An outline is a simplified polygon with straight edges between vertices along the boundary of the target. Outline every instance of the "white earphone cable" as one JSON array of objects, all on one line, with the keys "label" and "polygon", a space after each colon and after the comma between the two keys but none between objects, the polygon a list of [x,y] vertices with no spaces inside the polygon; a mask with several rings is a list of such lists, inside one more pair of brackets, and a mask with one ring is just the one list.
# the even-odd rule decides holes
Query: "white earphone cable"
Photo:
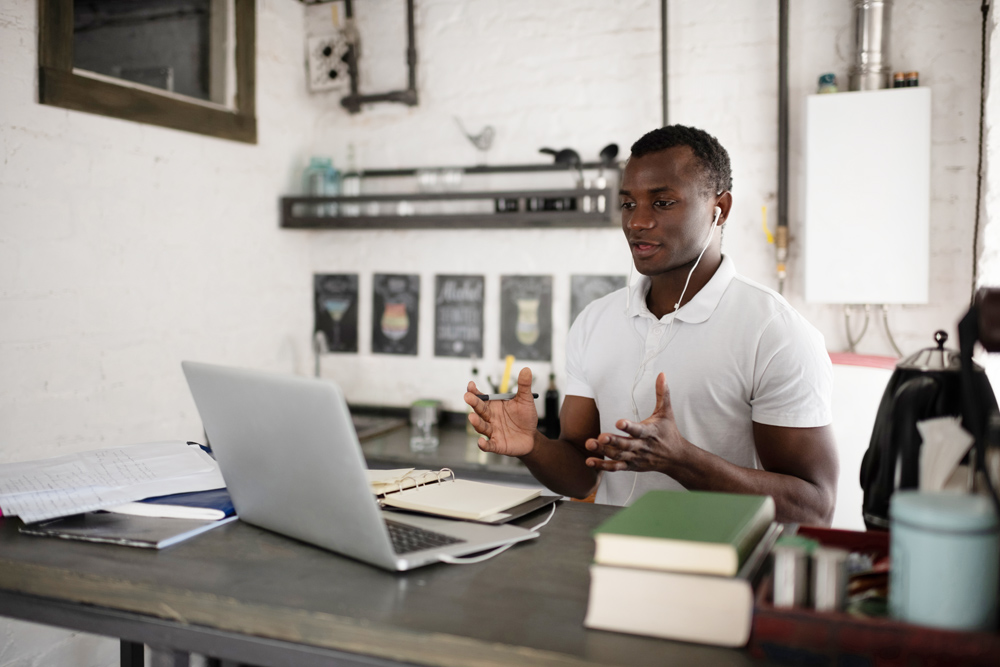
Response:
[{"label": "white earphone cable", "polygon": [[[466,564],[479,563],[489,559],[507,550],[518,543],[512,542],[479,555],[466,557],[452,556],[445,554],[439,556],[439,561],[448,564]],[[553,501],[551,510],[547,518],[538,524],[526,529],[535,532],[549,523],[553,517],[558,503]]]},{"label": "white earphone cable", "polygon": [[[671,340],[671,335],[676,317],[676,313],[681,304],[693,274],[710,244],[721,213],[721,207],[716,206],[714,218],[705,243],[695,262],[687,276],[679,298],[674,307],[672,317],[662,343],[652,355],[645,355],[634,376],[630,396],[634,421],[640,421],[635,395],[636,388],[644,372],[647,363],[662,353]],[[636,488],[639,472],[633,472],[633,482],[630,492],[623,505],[627,505],[633,496]],[[626,307],[626,316],[629,311],[631,292],[631,270],[634,265],[634,261],[630,266]],[[643,345],[645,343],[633,324],[632,329]]]}]

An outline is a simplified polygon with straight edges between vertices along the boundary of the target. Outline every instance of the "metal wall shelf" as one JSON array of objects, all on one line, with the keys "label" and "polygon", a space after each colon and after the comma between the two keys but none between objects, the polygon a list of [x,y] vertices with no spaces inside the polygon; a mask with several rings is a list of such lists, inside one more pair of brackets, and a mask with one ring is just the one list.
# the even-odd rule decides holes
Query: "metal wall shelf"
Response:
[{"label": "metal wall shelf", "polygon": [[[585,163],[579,167],[583,170],[603,169],[608,176],[606,188],[583,188],[528,190],[464,191],[460,190],[330,197],[296,196],[281,198],[281,227],[291,229],[447,229],[474,228],[478,229],[551,228],[608,228],[616,226],[618,168],[596,163]],[[560,164],[457,168],[453,170],[466,174],[479,174],[578,170]],[[359,175],[364,178],[406,177],[418,175],[423,170],[413,169],[367,171]],[[497,211],[499,200],[511,204],[516,201],[516,210]],[[378,209],[366,216],[373,207]]]}]

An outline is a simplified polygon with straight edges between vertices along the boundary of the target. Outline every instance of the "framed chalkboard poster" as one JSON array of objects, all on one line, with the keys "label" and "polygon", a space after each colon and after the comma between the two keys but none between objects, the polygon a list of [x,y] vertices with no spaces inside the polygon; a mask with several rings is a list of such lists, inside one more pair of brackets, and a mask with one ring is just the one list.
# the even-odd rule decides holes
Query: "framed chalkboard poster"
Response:
[{"label": "framed chalkboard poster", "polygon": [[473,275],[437,275],[435,279],[435,355],[445,357],[482,357],[483,349],[483,323],[484,277]]},{"label": "framed chalkboard poster", "polygon": [[626,276],[604,275],[571,275],[570,324],[572,324],[583,309],[591,302],[624,287],[627,281]]},{"label": "framed chalkboard poster", "polygon": [[375,274],[373,281],[373,307],[372,352],[386,354],[417,355],[419,319],[420,275]]},{"label": "framed chalkboard poster", "polygon": [[500,354],[501,358],[512,355],[521,360],[549,361],[551,357],[552,331],[552,276],[501,276],[501,309]]},{"label": "framed chalkboard poster", "polygon": [[325,342],[326,352],[358,352],[358,274],[315,274],[314,279],[314,309],[315,319],[314,332],[321,332]]}]

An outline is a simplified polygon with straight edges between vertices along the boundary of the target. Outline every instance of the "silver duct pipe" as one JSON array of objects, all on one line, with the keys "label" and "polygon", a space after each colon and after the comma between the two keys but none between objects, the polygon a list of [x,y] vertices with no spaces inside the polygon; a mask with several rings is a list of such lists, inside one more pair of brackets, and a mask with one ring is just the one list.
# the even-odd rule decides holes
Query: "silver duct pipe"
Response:
[{"label": "silver duct pipe", "polygon": [[855,32],[855,44],[854,61],[848,71],[849,90],[853,91],[889,88],[891,84],[891,69],[888,59],[890,28],[891,0],[851,0],[854,6]]}]

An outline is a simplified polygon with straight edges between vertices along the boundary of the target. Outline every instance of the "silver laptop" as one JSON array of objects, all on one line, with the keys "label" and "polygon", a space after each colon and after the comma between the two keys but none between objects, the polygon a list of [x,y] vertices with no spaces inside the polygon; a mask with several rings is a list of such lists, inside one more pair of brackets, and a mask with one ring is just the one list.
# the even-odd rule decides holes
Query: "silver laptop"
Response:
[{"label": "silver laptop", "polygon": [[535,532],[511,525],[489,525],[382,511],[369,485],[366,465],[344,396],[335,381],[276,374],[184,361],[182,367],[214,453],[240,520],[390,570],[405,570],[440,561],[443,556],[461,556],[536,537]]}]

